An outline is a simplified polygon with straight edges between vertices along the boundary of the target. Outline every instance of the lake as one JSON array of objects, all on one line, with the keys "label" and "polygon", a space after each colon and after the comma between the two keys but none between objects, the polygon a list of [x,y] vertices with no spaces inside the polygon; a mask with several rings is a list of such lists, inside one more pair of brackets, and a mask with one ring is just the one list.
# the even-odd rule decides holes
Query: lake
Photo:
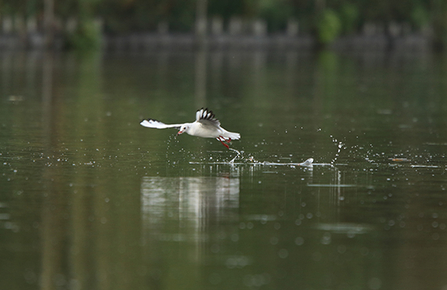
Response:
[{"label": "lake", "polygon": [[[164,51],[84,54],[4,51],[0,53],[0,279],[1,289],[292,289],[447,289],[447,129],[447,55],[405,52],[313,52],[284,50],[212,50],[182,51],[177,49]],[[215,140],[176,134],[176,129],[159,130],[144,128],[138,124],[144,118],[153,118],[168,123],[194,122],[196,109],[209,107],[227,130],[241,133],[241,140],[232,142],[230,151]],[[314,163],[301,164],[311,157]]]}]

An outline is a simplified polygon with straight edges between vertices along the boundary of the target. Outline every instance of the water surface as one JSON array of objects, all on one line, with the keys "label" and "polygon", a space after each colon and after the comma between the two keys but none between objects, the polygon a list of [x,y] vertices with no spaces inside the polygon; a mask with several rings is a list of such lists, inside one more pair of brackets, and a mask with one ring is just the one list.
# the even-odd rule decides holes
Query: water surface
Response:
[{"label": "water surface", "polygon": [[[225,52],[217,51],[181,52],[177,51],[123,54],[88,55],[2,52],[0,76],[0,225],[1,289],[411,289],[446,289],[447,228],[446,195],[447,103],[446,60],[444,56],[421,54],[352,54],[230,50]],[[148,129],[139,125],[140,119],[151,117],[169,123],[191,122],[200,107],[211,108],[226,129],[241,133],[242,138],[230,146],[242,153],[231,163],[237,154],[215,141],[183,135],[174,138],[176,131]],[[314,166],[299,166],[308,158],[314,158]]]}]

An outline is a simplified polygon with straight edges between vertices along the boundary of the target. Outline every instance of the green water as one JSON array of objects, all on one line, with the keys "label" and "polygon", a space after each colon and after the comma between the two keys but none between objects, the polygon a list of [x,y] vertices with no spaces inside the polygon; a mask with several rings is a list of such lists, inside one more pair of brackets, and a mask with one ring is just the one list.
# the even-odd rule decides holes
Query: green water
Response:
[{"label": "green water", "polygon": [[[351,54],[237,50],[233,51],[187,52],[176,51],[153,53],[86,55],[31,53],[0,53],[0,289],[351,289],[446,289],[447,285],[447,166],[447,59],[443,56],[424,54]],[[142,118],[153,118],[169,123],[192,122],[200,107],[210,107],[227,130],[241,133],[242,138],[230,146],[243,154],[230,163],[237,154],[214,140],[181,135],[175,138],[176,130],[149,129],[138,125]],[[308,158],[314,158],[314,166],[297,166]]]}]

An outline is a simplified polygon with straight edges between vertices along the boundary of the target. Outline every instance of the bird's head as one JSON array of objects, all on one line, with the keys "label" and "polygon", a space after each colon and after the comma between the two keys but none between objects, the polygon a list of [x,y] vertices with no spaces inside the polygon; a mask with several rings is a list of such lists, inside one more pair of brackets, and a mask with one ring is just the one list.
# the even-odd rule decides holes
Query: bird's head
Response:
[{"label": "bird's head", "polygon": [[180,129],[177,134],[178,135],[182,134],[188,130],[189,128],[189,126],[187,125],[182,125]]}]

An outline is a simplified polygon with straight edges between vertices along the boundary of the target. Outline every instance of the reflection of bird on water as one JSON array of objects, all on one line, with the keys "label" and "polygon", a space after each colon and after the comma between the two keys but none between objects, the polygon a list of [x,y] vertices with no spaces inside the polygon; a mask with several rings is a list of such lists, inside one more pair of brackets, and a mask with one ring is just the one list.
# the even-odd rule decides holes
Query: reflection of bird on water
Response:
[{"label": "reflection of bird on water", "polygon": [[177,135],[184,133],[194,136],[206,138],[215,138],[223,144],[227,148],[229,148],[229,145],[225,143],[229,143],[233,140],[237,140],[241,138],[239,133],[230,132],[226,130],[220,126],[220,122],[216,119],[212,111],[207,109],[202,108],[196,112],[196,119],[193,123],[173,124],[165,124],[157,120],[153,119],[149,119],[141,121],[140,125],[150,128],[162,129],[169,128],[175,128],[179,129]]}]

